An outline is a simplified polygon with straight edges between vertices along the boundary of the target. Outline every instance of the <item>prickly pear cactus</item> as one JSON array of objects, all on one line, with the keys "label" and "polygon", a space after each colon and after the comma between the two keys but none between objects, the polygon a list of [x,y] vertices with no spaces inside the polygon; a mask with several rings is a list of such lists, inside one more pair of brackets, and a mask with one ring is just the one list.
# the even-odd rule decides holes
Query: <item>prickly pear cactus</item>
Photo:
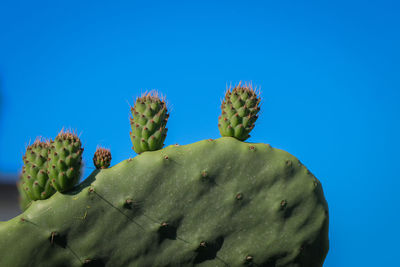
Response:
[{"label": "prickly pear cactus", "polygon": [[51,185],[59,192],[64,192],[69,190],[79,182],[81,173],[82,156],[83,150],[79,137],[74,132],[61,130],[61,131],[54,140],[50,144],[50,152],[48,156],[48,173],[51,181]]},{"label": "prickly pear cactus", "polygon": [[111,163],[111,159],[112,159],[110,150],[100,147],[99,146],[96,150],[96,151],[93,158],[93,162],[97,170],[98,169],[105,169],[109,167]]},{"label": "prickly pear cactus", "polygon": [[157,92],[153,91],[145,94],[136,99],[135,105],[131,109],[132,117],[130,118],[131,130],[130,135],[134,151],[139,154],[145,151],[152,151],[160,149],[164,146],[164,141],[166,137],[167,130],[166,126],[169,115],[167,111],[167,106],[165,100],[159,96]]},{"label": "prickly pear cactus", "polygon": [[245,84],[243,87],[240,83],[232,89],[230,87],[226,92],[225,97],[221,105],[222,114],[220,116],[218,122],[218,126],[221,136],[226,137],[234,137],[242,141],[246,140],[250,137],[249,133],[254,128],[254,124],[258,117],[257,113],[258,113],[260,109],[259,105],[261,100],[254,89],[253,89],[251,84]]},{"label": "prickly pear cactus", "polygon": [[126,160],[108,169],[95,170],[84,182],[66,194],[56,193],[50,199],[33,202],[23,214],[9,221],[0,223],[0,266],[177,266],[264,266],[287,267],[321,267],[328,250],[328,209],[320,182],[293,155],[265,144],[245,143],[229,137],[224,137],[216,140],[206,140],[183,146],[170,146],[161,150],[145,152],[132,159]]},{"label": "prickly pear cactus", "polygon": [[21,190],[23,190],[25,194],[21,194],[22,198],[26,198],[30,200],[36,200],[47,199],[56,192],[51,186],[47,171],[47,163],[48,155],[50,148],[49,141],[44,141],[43,142],[41,138],[37,138],[35,142],[27,147],[25,155],[23,156],[23,160],[24,164],[22,170],[21,179],[19,185]]}]

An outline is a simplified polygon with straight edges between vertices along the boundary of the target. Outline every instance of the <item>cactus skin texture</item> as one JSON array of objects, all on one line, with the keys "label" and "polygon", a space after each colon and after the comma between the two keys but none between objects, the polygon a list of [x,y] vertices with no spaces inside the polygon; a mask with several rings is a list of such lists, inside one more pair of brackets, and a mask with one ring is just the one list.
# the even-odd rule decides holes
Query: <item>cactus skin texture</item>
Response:
[{"label": "cactus skin texture", "polygon": [[112,159],[111,153],[109,149],[101,148],[103,147],[98,147],[96,150],[96,151],[93,158],[93,162],[97,170],[98,169],[105,169],[109,167]]},{"label": "cactus skin texture", "polygon": [[257,113],[258,113],[260,109],[259,105],[261,100],[254,89],[253,89],[251,84],[246,84],[242,87],[241,82],[232,89],[230,87],[226,92],[225,97],[221,105],[222,114],[219,117],[218,126],[221,136],[226,137],[234,137],[239,140],[244,141],[250,137],[249,133],[254,128],[254,124],[258,117]]},{"label": "cactus skin texture", "polygon": [[156,91],[152,91],[144,94],[141,97],[137,98],[133,108],[131,108],[132,117],[130,118],[130,122],[132,131],[130,133],[131,140],[133,144],[133,150],[139,154],[145,151],[152,151],[161,149],[164,145],[164,141],[166,137],[167,130],[166,126],[169,116],[166,103],[162,96],[161,98]]},{"label": "cactus skin texture", "polygon": [[60,192],[64,192],[71,189],[79,182],[81,173],[82,157],[83,149],[79,138],[74,132],[61,130],[55,139],[55,140],[50,143],[50,152],[48,156],[48,173],[53,187]]},{"label": "cactus skin texture", "polygon": [[293,156],[286,152],[261,143],[244,143],[228,136],[215,140],[204,140],[190,145],[180,146],[171,145],[161,150],[144,153],[132,159],[126,160],[108,169],[96,170],[81,184],[67,194],[56,193],[50,199],[33,202],[24,213],[6,222],[0,222],[0,266],[72,266],[201,266],[205,267],[234,266],[321,267],[328,250],[328,209],[320,182]]},{"label": "cactus skin texture", "polygon": [[46,199],[53,195],[55,191],[51,186],[47,171],[47,160],[50,147],[49,141],[42,141],[41,138],[37,138],[33,144],[27,147],[25,155],[23,156],[23,160],[24,164],[22,170],[21,178],[19,183],[20,189],[24,190],[25,196],[23,193],[21,197],[25,202],[25,198],[32,200],[39,200]]}]

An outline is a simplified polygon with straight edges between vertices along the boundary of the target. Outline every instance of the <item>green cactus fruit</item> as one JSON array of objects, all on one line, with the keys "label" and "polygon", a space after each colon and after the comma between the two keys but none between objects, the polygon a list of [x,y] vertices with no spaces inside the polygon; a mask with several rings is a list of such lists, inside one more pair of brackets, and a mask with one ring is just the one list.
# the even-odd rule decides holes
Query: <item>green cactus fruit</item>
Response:
[{"label": "green cactus fruit", "polygon": [[48,156],[48,173],[51,180],[51,184],[58,192],[64,192],[71,189],[79,182],[81,173],[82,157],[83,149],[79,138],[74,132],[61,130],[61,131],[54,140],[50,144],[50,152]]},{"label": "green cactus fruit", "polygon": [[132,131],[130,133],[131,140],[133,144],[133,150],[139,154],[145,151],[152,151],[161,149],[164,145],[164,141],[166,137],[167,130],[166,126],[169,115],[167,111],[167,106],[164,98],[159,96],[156,91],[152,91],[144,94],[141,97],[137,98],[133,108],[131,108],[132,117],[130,118],[130,122]]},{"label": "green cactus fruit", "polygon": [[6,222],[0,222],[0,266],[24,267],[29,266],[155,266],[159,267],[174,266],[224,267],[233,266],[321,267],[328,250],[328,210],[321,184],[315,176],[293,156],[286,152],[261,143],[245,143],[229,136],[214,140],[204,140],[193,144],[181,146],[171,145],[161,150],[144,153],[107,169],[96,170],[82,183],[67,194],[54,194],[50,199],[32,202],[31,206],[22,214]]},{"label": "green cactus fruit", "polygon": [[111,162],[112,156],[111,158],[111,153],[109,149],[101,148],[103,147],[98,147],[96,150],[95,155],[94,153],[93,161],[96,168],[97,169],[105,169],[109,167]]},{"label": "green cactus fruit", "polygon": [[226,92],[225,97],[221,105],[222,114],[219,117],[218,126],[221,136],[226,137],[234,137],[239,140],[244,141],[250,137],[249,133],[254,128],[254,124],[258,117],[257,113],[259,112],[260,108],[259,104],[261,100],[257,92],[253,89],[251,84],[246,84],[242,87],[241,82],[232,89],[230,87]]},{"label": "green cactus fruit", "polygon": [[[53,195],[55,191],[51,186],[47,171],[48,162],[47,162],[49,150],[50,148],[49,141],[44,140],[43,142],[41,138],[37,138],[33,144],[28,146],[26,149],[25,155],[23,156],[23,160],[24,164],[22,168],[22,172],[20,184],[21,189],[25,192],[27,198],[31,200],[41,200],[46,199]],[[22,197],[26,197],[23,194]]]}]

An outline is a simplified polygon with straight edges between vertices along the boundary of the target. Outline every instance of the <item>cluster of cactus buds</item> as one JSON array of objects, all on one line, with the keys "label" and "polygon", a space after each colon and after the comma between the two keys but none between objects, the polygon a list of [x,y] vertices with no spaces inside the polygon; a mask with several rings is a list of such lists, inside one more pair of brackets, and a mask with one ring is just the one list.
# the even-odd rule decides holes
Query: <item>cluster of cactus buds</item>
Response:
[{"label": "cluster of cactus buds", "polygon": [[[167,130],[166,126],[169,116],[165,99],[159,95],[155,90],[150,92],[142,94],[142,96],[137,98],[134,105],[131,109],[132,116],[130,119],[131,128],[130,137],[133,144],[133,150],[139,154],[146,151],[152,151],[160,149],[164,146],[164,142]],[[253,88],[251,83],[245,83],[243,86],[240,81],[237,86],[227,89],[224,100],[221,105],[222,114],[219,116],[218,125],[220,132],[223,137],[233,137],[239,140],[244,141],[250,137],[249,133],[253,128],[258,117],[257,113],[259,112],[261,99],[257,90]]]},{"label": "cluster of cactus buds", "polygon": [[[73,132],[62,129],[54,140],[48,140],[38,137],[33,144],[27,146],[23,159],[24,164],[22,170],[19,181],[17,183],[17,187],[20,194],[20,205],[22,210],[28,207],[31,201],[47,199],[57,191],[64,192],[71,190],[79,181],[81,176],[82,158],[83,148],[79,137]],[[98,147],[93,158],[94,164],[97,169],[104,169],[110,167],[111,157],[111,153],[109,149]]]},{"label": "cluster of cactus buds", "polygon": [[[24,165],[18,187],[21,193],[21,198],[31,201],[48,198],[57,191],[64,192],[72,189],[80,180],[83,148],[79,138],[74,132],[62,130],[54,140],[45,140],[39,137],[33,144],[28,146],[23,157]],[[130,137],[133,144],[133,150],[139,154],[146,151],[160,150],[164,145],[167,131],[166,126],[169,116],[165,99],[156,91],[149,91],[137,98],[131,110],[132,115],[130,119],[131,128]],[[221,106],[222,113],[218,121],[218,126],[222,136],[234,137],[239,140],[243,141],[250,137],[249,133],[253,128],[258,115],[260,100],[258,94],[251,84],[240,84],[227,90]],[[98,147],[92,159],[96,169],[104,169],[109,167],[111,162],[111,154],[109,149]]]},{"label": "cluster of cactus buds", "polygon": [[61,131],[54,140],[46,140],[38,137],[33,144],[27,146],[23,159],[24,164],[22,170],[19,182],[17,184],[20,194],[20,201],[22,209],[25,209],[30,201],[41,200],[46,199],[53,195],[56,191],[64,192],[69,190],[79,182],[81,171],[82,154],[83,150],[78,136],[73,132],[61,130]]}]

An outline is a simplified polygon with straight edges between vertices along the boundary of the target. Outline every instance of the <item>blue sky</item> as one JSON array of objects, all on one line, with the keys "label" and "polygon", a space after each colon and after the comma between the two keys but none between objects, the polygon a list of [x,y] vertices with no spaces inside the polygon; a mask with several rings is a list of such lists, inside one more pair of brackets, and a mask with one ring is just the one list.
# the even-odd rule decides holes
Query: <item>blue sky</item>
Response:
[{"label": "blue sky", "polygon": [[93,170],[91,158],[98,144],[111,149],[114,164],[135,155],[129,136],[129,105],[145,90],[156,89],[166,95],[171,110],[166,144],[189,144],[203,139],[219,137],[217,121],[226,84],[249,81],[261,88],[262,110],[249,142],[263,142],[288,151],[300,159],[321,181],[329,204],[331,248],[324,266],[394,266],[397,260],[400,218],[397,202],[399,179],[400,63],[399,4],[394,1],[65,1],[1,1],[0,6],[0,171],[9,174],[17,173],[21,168],[25,145],[39,135],[54,138],[62,127],[77,129],[85,146],[84,178]]}]

